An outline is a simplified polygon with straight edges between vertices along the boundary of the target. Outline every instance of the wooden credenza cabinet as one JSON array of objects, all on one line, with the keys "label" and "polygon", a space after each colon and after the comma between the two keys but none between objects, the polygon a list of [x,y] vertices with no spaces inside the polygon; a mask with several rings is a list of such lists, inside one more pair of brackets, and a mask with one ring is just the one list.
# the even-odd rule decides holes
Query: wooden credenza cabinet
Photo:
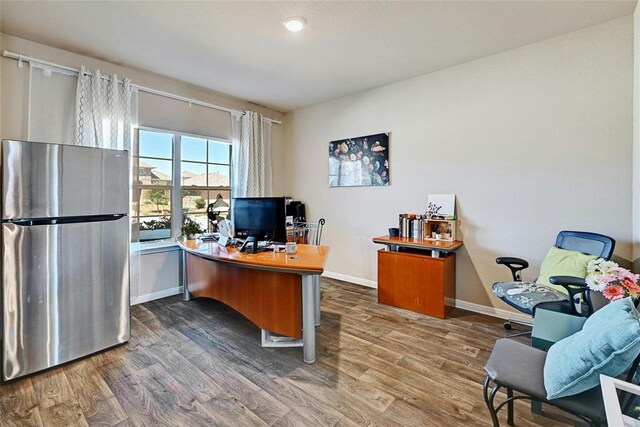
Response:
[{"label": "wooden credenza cabinet", "polygon": [[453,308],[455,300],[455,265],[456,255],[452,252],[463,244],[459,241],[451,242],[425,242],[421,240],[384,236],[386,237],[375,238],[373,242],[384,244],[387,248],[378,251],[378,302],[439,318],[445,318]]}]

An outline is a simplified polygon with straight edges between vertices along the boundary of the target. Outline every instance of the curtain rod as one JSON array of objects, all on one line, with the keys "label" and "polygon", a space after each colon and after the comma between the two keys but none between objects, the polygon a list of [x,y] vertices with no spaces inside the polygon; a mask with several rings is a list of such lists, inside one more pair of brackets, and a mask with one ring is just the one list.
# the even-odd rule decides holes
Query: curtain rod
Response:
[{"label": "curtain rod", "polygon": [[[135,84],[131,83],[132,88],[148,93],[176,100],[188,103],[190,105],[195,105],[227,112],[236,115],[244,115],[243,111],[232,109],[198,100],[194,98],[190,98],[175,94]],[[75,73],[79,73],[79,69],[74,68],[46,61],[9,51],[5,50],[1,53],[3,57],[14,59],[18,61],[18,66],[21,67],[23,62],[27,62],[41,64]],[[282,122],[277,120],[266,117],[263,117],[263,120],[276,124],[282,124]]]}]

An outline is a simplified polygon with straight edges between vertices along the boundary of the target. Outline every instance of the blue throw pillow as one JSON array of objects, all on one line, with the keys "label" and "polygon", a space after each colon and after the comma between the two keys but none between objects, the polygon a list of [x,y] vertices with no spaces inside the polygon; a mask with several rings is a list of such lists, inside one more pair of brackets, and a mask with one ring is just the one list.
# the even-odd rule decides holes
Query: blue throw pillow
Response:
[{"label": "blue throw pillow", "polygon": [[548,352],[544,368],[544,383],[548,400],[574,395],[598,386],[600,374],[616,377],[626,371],[640,352],[640,315],[634,306],[631,297],[612,302],[596,312],[586,320],[582,330],[552,345]]}]

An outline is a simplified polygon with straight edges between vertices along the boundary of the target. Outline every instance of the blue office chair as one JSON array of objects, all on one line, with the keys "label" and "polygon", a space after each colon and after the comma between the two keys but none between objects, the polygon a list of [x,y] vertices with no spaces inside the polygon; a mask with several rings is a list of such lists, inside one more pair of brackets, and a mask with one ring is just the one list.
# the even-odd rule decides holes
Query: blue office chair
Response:
[{"label": "blue office chair", "polygon": [[[540,308],[588,317],[594,310],[588,288],[583,278],[567,276],[552,276],[549,280],[552,284],[562,286],[567,290],[567,294],[545,286],[540,286],[533,282],[522,282],[521,271],[529,266],[528,262],[520,258],[508,257],[498,257],[496,263],[507,266],[511,270],[513,281],[494,283],[492,290],[501,300],[520,311],[535,317],[535,309]],[[562,249],[575,251],[607,259],[612,256],[615,245],[615,240],[607,236],[589,232],[561,231],[557,237],[555,246]],[[510,330],[514,324],[530,327],[527,323],[509,319],[504,324],[505,329]],[[510,336],[529,334],[532,332],[528,331],[518,334],[514,334]]]}]

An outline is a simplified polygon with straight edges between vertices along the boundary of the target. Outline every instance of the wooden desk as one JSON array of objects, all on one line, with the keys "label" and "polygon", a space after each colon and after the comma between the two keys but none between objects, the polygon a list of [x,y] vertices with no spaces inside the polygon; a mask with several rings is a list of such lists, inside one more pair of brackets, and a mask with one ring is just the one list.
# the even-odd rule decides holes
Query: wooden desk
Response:
[{"label": "wooden desk", "polygon": [[378,302],[444,319],[453,308],[455,297],[455,251],[462,245],[462,241],[428,241],[412,238],[383,236],[374,238],[373,243],[384,244],[386,248],[378,251]]},{"label": "wooden desk", "polygon": [[316,358],[315,345],[315,326],[320,325],[320,292],[319,275],[323,272],[324,264],[329,248],[324,246],[298,245],[298,252],[293,255],[288,255],[283,252],[262,252],[255,254],[242,253],[234,248],[221,246],[214,242],[178,239],[178,243],[183,251],[183,276],[185,301],[190,300],[191,296],[215,299],[224,303],[238,311],[263,330],[294,338],[301,338],[305,363],[314,363]]}]

